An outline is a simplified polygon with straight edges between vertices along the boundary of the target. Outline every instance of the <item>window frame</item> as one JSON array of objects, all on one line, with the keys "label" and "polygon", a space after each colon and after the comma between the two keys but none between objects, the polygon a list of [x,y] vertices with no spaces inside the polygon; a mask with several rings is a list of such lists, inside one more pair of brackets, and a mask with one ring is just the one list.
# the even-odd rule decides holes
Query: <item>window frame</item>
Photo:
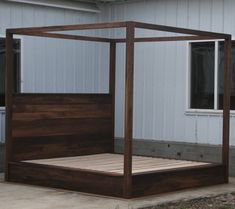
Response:
[{"label": "window frame", "polygon": [[[218,75],[219,65],[218,67],[219,59],[219,42],[224,40],[218,39],[214,39],[212,40],[203,40],[197,41],[199,40],[191,41],[187,41],[186,58],[186,92],[185,111],[185,115],[215,115],[222,116],[223,110],[218,109]],[[214,42],[215,44],[215,52],[214,57],[215,55],[214,72],[214,108],[212,109],[200,109],[190,108],[191,88],[191,44],[194,43],[199,43],[202,42]],[[235,117],[235,110],[230,110],[231,115]],[[235,41],[235,37],[232,37],[232,41]]]},{"label": "window frame", "polygon": [[[19,39],[20,41],[20,65],[19,80],[19,86],[21,91],[23,91],[24,87],[23,85],[24,81],[24,74],[22,68],[23,70],[23,62],[24,58],[23,60],[24,42],[24,37],[19,35],[14,35],[13,39]],[[5,106],[0,106],[0,112],[5,112]],[[1,34],[0,32],[0,38],[5,38],[6,40],[6,36],[5,34]]]}]

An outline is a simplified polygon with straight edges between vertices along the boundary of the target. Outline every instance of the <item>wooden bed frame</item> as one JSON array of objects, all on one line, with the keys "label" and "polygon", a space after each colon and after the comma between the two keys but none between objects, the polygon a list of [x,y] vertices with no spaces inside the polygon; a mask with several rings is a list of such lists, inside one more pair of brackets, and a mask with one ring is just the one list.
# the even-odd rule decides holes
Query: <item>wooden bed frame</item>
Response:
[{"label": "wooden bed frame", "polygon": [[[74,25],[41,27],[10,29],[6,30],[6,61],[7,65],[6,82],[6,171],[5,179],[8,181],[61,188],[110,196],[130,198],[194,187],[224,183],[228,182],[229,131],[230,97],[230,73],[231,51],[231,35],[158,25],[130,21],[122,22]],[[224,84],[222,161],[218,164],[208,163],[208,164],[185,167],[136,172],[132,172],[132,159],[137,159],[132,157],[133,107],[134,46],[135,42],[181,41],[190,40],[207,40],[209,39],[220,39],[225,41]],[[13,53],[12,46],[14,34],[32,36],[110,43],[110,69],[109,94],[32,94],[13,92]],[[114,122],[116,44],[126,42],[125,95],[124,151],[123,158],[123,171],[113,172],[75,167],[70,167],[63,164],[57,164],[37,163],[49,158],[54,162],[61,163],[61,158],[71,160],[76,163],[76,159],[70,157],[88,156],[96,158],[96,154],[113,153],[114,160],[120,166],[119,158],[114,156]],[[126,28],[126,38],[113,39],[109,38],[84,36],[53,33],[59,31],[101,29],[108,28]],[[135,28],[163,31],[184,34],[184,36],[156,37],[135,37]]]}]

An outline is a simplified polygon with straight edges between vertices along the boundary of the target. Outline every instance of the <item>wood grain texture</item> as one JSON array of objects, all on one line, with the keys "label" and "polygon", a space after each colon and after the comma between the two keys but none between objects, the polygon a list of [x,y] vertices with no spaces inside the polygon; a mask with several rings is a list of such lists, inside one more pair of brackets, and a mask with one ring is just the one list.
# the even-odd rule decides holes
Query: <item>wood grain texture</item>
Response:
[{"label": "wood grain texture", "polygon": [[79,104],[110,104],[112,99],[109,94],[62,94],[58,93],[54,94],[50,93],[45,93],[47,94],[41,93],[34,94],[28,93],[22,93],[20,94],[14,94],[12,100],[13,98],[13,105],[25,104],[29,105],[30,104],[37,104],[35,105],[44,104],[57,104],[55,105],[62,104],[74,104],[72,105]]},{"label": "wood grain texture", "polygon": [[124,194],[122,184],[123,180],[123,176],[121,175],[105,172],[85,170],[81,169],[69,168],[58,166],[52,166],[21,162],[13,162],[9,164],[10,171],[9,174],[9,180],[13,182],[17,182],[43,186],[67,189],[83,192],[86,192],[111,196],[128,198],[132,198],[174,191],[188,188],[225,183],[224,172],[223,174],[224,168],[220,165],[209,165],[205,167],[184,168],[175,170],[176,169],[156,172],[148,172],[140,174],[133,174],[133,180],[132,195],[128,197]]},{"label": "wood grain texture", "polygon": [[13,138],[12,141],[12,159],[16,160],[46,158],[49,157],[57,157],[100,153],[107,152],[111,152],[113,149],[112,132],[113,134],[112,111],[112,96],[105,94],[17,94],[13,96],[12,115],[11,123],[12,127],[11,133]]},{"label": "wood grain texture", "polygon": [[111,141],[111,135],[103,134],[105,135],[99,134],[100,135],[94,134],[87,135],[79,134],[74,135],[54,136],[44,137],[46,136],[33,137],[15,138],[13,143],[12,152],[14,153],[12,161],[16,161],[27,160],[48,158],[61,157],[75,156],[100,153],[112,152],[113,148]]},{"label": "wood grain texture", "polygon": [[5,144],[6,144],[5,171],[5,180],[8,180],[8,173],[9,171],[8,162],[10,162],[12,158],[13,153],[12,152],[12,131],[11,133],[12,127],[12,120],[11,122],[12,116],[12,103],[13,97],[12,99],[13,89],[13,34],[7,33],[6,36],[6,75],[5,73],[6,79],[5,77],[6,84],[5,82],[6,90],[6,140]]},{"label": "wood grain texture", "polygon": [[115,42],[111,42],[110,45],[110,49],[109,66],[109,92],[112,97],[112,115],[111,113],[112,121],[112,136],[113,148],[112,152],[114,152],[114,148],[115,132],[115,104],[116,80],[116,44]]},{"label": "wood grain texture", "polygon": [[39,165],[32,164],[26,163],[10,163],[10,171],[9,180],[13,182],[18,182],[49,187],[53,187],[57,188],[68,189],[82,192],[86,192],[103,195],[122,197],[122,176],[108,174],[88,171],[84,171],[76,169],[71,169],[53,166]]},{"label": "wood grain texture", "polygon": [[[230,52],[229,52],[231,36],[226,34],[195,30],[129,21],[123,22],[54,26],[13,29],[7,29],[7,75],[6,79],[7,85],[7,172],[6,179],[11,181],[69,189],[85,192],[128,198],[161,193],[181,189],[227,182],[228,176],[229,115],[229,72]],[[132,142],[133,120],[133,96],[135,28],[139,28],[195,35],[220,39],[226,39],[225,68],[225,82],[223,126],[223,165],[202,165],[179,168],[175,166],[172,168],[166,167],[162,170],[154,171],[147,171],[140,165],[141,173],[132,174]],[[11,162],[15,160],[56,157],[59,153],[64,156],[99,153],[103,153],[113,147],[114,113],[114,98],[113,85],[109,94],[13,94],[12,89],[12,54],[11,49],[13,33],[18,34],[28,34],[54,37],[81,39],[93,41],[110,41],[111,46],[115,40],[86,37],[75,37],[64,35],[49,35],[44,33],[55,31],[114,28],[115,28],[126,27],[126,70],[125,93],[125,124],[124,172],[123,176],[117,173],[85,170],[52,165],[44,165],[26,162]],[[110,59],[110,72],[114,72],[115,53],[113,44]],[[156,41],[155,36],[146,41]],[[110,81],[114,80],[114,73],[110,77]],[[136,39],[142,41],[147,39]],[[23,151],[19,152],[20,147]]]},{"label": "wood grain texture", "polygon": [[229,172],[229,147],[230,123],[230,98],[231,78],[231,48],[232,46],[231,37],[225,40],[224,51],[224,84],[223,111],[223,131],[222,150],[222,161],[225,168],[225,177],[227,182],[228,182]]},{"label": "wood grain texture", "polygon": [[183,189],[197,187],[202,186],[206,186],[224,183],[226,182],[224,176],[224,166],[220,165],[210,165],[203,167],[194,167],[189,168],[177,169],[168,170],[160,172],[156,172],[141,174],[137,174],[133,175],[132,197],[137,197],[156,194],[167,192],[170,192]]},{"label": "wood grain texture", "polygon": [[133,127],[133,100],[134,70],[134,45],[135,29],[133,24],[128,24],[128,26],[126,30],[126,55],[125,76],[125,110],[124,131],[124,182],[123,186],[124,194],[127,198],[131,196],[132,184],[132,149]]},{"label": "wood grain texture", "polygon": [[[70,168],[75,168],[93,171],[109,172],[110,173],[123,174],[123,160],[124,158],[122,154],[103,153],[101,154],[96,154],[79,156],[69,157],[43,159],[23,161],[26,162],[47,165],[60,166]],[[133,156],[132,159],[133,164],[132,169],[132,173],[135,174],[147,172],[152,171],[156,171],[169,170],[181,168],[192,168],[196,166],[204,166],[211,165],[210,163],[190,161],[181,160],[167,159],[151,157],[137,156]]]}]

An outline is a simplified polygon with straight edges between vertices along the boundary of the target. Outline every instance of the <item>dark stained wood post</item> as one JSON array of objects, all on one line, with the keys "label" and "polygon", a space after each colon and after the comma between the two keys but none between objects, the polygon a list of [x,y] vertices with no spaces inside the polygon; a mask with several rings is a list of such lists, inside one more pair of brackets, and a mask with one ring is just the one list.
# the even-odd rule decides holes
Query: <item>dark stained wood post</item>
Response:
[{"label": "dark stained wood post", "polygon": [[110,41],[110,54],[109,69],[110,67],[109,76],[109,94],[113,95],[112,96],[112,142],[113,140],[112,148],[112,152],[114,152],[114,148],[115,130],[115,82],[116,84],[115,80],[116,76],[115,77],[116,72],[115,67],[116,69],[116,42],[112,41],[111,43]]},{"label": "dark stained wood post", "polygon": [[135,30],[135,26],[132,22],[127,24],[126,33],[126,59],[125,80],[125,112],[124,133],[124,180],[123,191],[124,197],[129,198],[131,197],[132,193],[132,148],[133,126],[133,92],[134,70],[134,42]]},{"label": "dark stained wood post", "polygon": [[12,149],[11,150],[12,139],[11,126],[12,110],[11,112],[12,104],[13,82],[13,34],[12,34],[8,32],[6,34],[6,65],[5,82],[5,86],[6,114],[6,141],[5,143],[6,147],[5,166],[5,179],[6,181],[9,179],[8,176],[8,164],[11,160],[12,154],[11,155]]},{"label": "dark stained wood post", "polygon": [[231,37],[225,39],[224,52],[224,88],[223,107],[223,134],[222,153],[222,162],[224,166],[225,172],[225,181],[228,182],[229,170],[229,139],[230,131],[229,127],[230,123],[230,96],[231,76]]}]

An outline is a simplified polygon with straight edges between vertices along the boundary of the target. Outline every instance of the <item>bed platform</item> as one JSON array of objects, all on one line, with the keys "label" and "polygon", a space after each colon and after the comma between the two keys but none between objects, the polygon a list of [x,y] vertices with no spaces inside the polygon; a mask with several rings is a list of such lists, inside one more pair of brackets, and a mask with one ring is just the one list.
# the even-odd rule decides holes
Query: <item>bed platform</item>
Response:
[{"label": "bed platform", "polygon": [[[122,176],[124,172],[123,169],[123,160],[124,158],[122,154],[104,153],[103,154],[99,154],[79,156],[70,157],[62,158],[54,158],[46,159],[32,160],[24,161],[22,162],[44,165],[58,166],[66,168],[70,168],[87,170],[105,172],[116,174],[121,174]],[[198,166],[202,166],[210,165],[210,163],[198,162],[189,161],[181,160],[167,159],[150,157],[140,156],[132,156],[132,173],[134,174],[147,172],[152,171],[160,171],[173,169],[180,168],[188,168]]]},{"label": "bed platform", "polygon": [[[135,22],[117,22],[113,23],[106,23],[28,28],[8,29],[6,36],[6,62],[7,66],[6,77],[6,173],[5,177],[6,181],[16,182],[51,187],[67,189],[83,192],[126,198],[132,198],[189,188],[224,183],[228,183],[229,117],[229,110],[230,104],[229,89],[231,46],[231,36],[227,34],[216,33],[157,25]],[[224,91],[222,151],[221,162],[217,164],[208,162],[196,162],[185,160],[166,159],[147,156],[137,156],[132,153],[133,123],[134,42],[143,42],[175,41],[196,40],[204,40],[207,39],[225,39],[224,72]],[[109,60],[109,93],[92,94],[30,93],[15,92],[13,84],[13,34],[77,40],[108,43],[110,55]],[[126,43],[125,111],[124,132],[124,148],[123,153],[116,154],[114,150],[115,108],[115,77],[116,47],[117,43]],[[99,37],[94,37],[54,33],[60,31],[92,29],[104,29],[106,28],[126,28],[126,38],[115,39]],[[135,38],[135,28],[158,30],[182,34],[187,34],[187,36],[155,37]]]}]

